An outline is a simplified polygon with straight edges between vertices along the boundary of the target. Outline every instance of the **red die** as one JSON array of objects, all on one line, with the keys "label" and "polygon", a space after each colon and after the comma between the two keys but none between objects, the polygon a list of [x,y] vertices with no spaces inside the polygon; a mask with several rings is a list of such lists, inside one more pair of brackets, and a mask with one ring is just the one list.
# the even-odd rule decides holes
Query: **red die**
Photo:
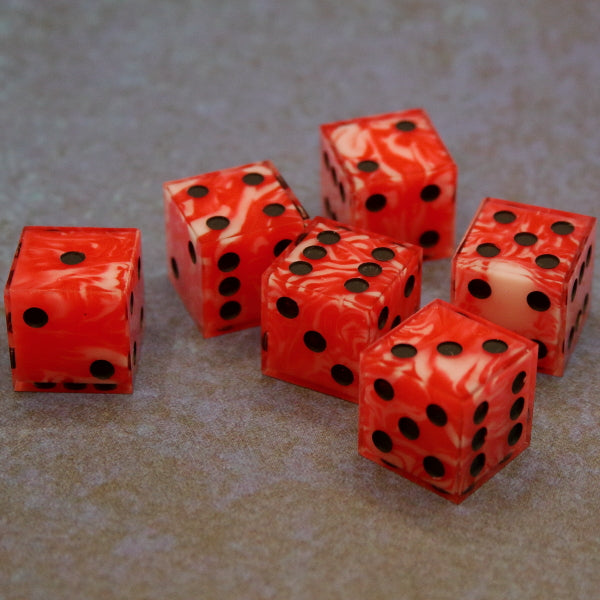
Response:
[{"label": "red die", "polygon": [[453,259],[452,276],[452,301],[457,305],[497,323],[539,343],[539,371],[558,376],[562,375],[587,317],[592,283],[595,219],[591,217],[492,198],[483,201]]},{"label": "red die", "polygon": [[425,259],[450,257],[454,249],[455,195],[457,179],[457,168],[426,113],[420,109],[368,117],[321,125],[321,148],[322,152],[321,185],[325,213],[334,219],[422,246]]},{"label": "red die", "polygon": [[364,348],[418,308],[420,300],[422,249],[410,244],[400,244],[384,236],[350,228],[324,218],[315,218],[296,246],[277,259],[264,275],[262,320],[263,336],[262,369],[265,374],[357,403],[358,393],[359,355]]},{"label": "red die", "polygon": [[271,161],[265,161],[164,183],[164,191],[168,257],[170,265],[169,277],[204,337],[210,337],[260,324],[260,279],[263,272],[291,241],[303,232],[308,215]]},{"label": "red die", "polygon": [[436,299],[367,349],[362,355],[359,409],[359,453],[456,503],[462,501],[529,445],[535,384],[537,348],[535,343],[476,316],[459,313],[454,306]]},{"label": "red die", "polygon": [[15,391],[36,391],[40,390],[131,393],[142,338],[144,290],[141,269],[141,232],[137,229],[112,229],[77,227],[24,227],[5,289],[5,305],[13,382]]}]

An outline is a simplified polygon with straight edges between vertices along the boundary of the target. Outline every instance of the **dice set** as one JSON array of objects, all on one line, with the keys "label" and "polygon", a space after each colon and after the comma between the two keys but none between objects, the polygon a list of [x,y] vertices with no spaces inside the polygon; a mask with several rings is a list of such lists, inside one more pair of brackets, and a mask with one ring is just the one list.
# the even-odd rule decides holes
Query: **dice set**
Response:
[{"label": "dice set", "polygon": [[[458,504],[530,445],[536,371],[562,376],[589,312],[595,236],[595,218],[492,198],[484,199],[457,250],[454,245],[457,168],[427,114],[421,108],[321,125],[321,185],[324,216],[311,219],[272,162],[263,161],[166,182],[163,187],[167,267],[171,283],[204,338],[261,325],[262,373],[358,404],[359,454]],[[142,337],[145,313],[140,230],[63,227],[24,227],[4,291],[10,362],[15,391],[132,393]],[[452,257],[451,304],[438,299],[420,309],[422,260]]]}]

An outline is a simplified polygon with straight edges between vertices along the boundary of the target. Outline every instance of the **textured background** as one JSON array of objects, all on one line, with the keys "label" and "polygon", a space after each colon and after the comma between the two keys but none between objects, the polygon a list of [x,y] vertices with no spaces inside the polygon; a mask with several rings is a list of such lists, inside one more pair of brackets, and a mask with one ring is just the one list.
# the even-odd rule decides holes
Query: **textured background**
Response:
[{"label": "textured background", "polygon": [[[115,396],[12,393],[7,351],[0,376],[0,599],[99,598],[398,598],[431,599],[593,598],[600,584],[598,303],[593,300],[590,318],[565,377],[539,376],[531,447],[459,507],[356,455],[356,405],[260,375],[257,328],[203,341],[167,281],[160,185],[163,181],[268,158],[274,161],[311,214],[319,214],[317,125],[329,121],[419,106],[428,111],[460,168],[457,229],[461,236],[482,197],[489,195],[599,216],[600,96],[600,3],[557,1],[309,0],[286,4],[276,0],[185,2],[3,0],[0,10],[0,207],[0,271],[6,275],[23,225],[140,226],[144,235],[147,296],[147,331],[134,395]],[[423,302],[449,295],[449,261],[425,264]]]}]

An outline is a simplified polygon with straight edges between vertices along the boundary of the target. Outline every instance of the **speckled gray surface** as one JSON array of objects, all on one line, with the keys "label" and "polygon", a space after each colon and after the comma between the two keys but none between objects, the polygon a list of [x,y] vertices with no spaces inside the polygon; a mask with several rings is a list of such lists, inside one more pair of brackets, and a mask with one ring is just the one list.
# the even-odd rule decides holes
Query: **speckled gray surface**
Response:
[{"label": "speckled gray surface", "polygon": [[[358,598],[465,599],[594,598],[600,585],[598,305],[594,298],[586,329],[564,378],[539,377],[531,447],[458,507],[357,456],[355,405],[260,375],[257,328],[208,340],[201,339],[166,279],[161,190],[162,181],[268,158],[274,161],[311,214],[319,214],[317,125],[334,120],[419,106],[427,109],[459,166],[458,230],[461,235],[483,196],[497,196],[599,216],[600,96],[600,3],[539,0],[512,2],[370,0],[277,2],[273,0],[185,2],[4,0],[0,8],[0,134],[0,273],[6,274],[23,225],[140,226],[144,235],[148,324],[135,391],[130,397],[12,393],[7,351],[0,381],[0,599],[101,598]],[[449,294],[449,261],[425,265],[423,302]]]}]

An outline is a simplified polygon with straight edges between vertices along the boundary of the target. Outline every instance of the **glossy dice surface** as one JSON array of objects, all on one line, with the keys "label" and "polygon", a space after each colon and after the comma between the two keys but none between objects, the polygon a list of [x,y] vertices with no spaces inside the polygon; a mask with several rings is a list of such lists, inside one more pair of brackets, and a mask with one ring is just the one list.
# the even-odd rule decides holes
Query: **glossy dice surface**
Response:
[{"label": "glossy dice surface", "polygon": [[406,111],[365,117],[321,125],[321,187],[325,214],[342,222],[422,246],[425,259],[448,257],[454,252],[455,196],[457,180],[457,168],[427,114],[421,108]]},{"label": "glossy dice surface", "polygon": [[362,355],[359,412],[359,453],[458,504],[529,445],[535,385],[537,347],[535,343],[476,316],[460,313],[453,306],[436,299],[368,348]]},{"label": "glossy dice surface", "polygon": [[595,230],[595,219],[587,216],[488,197],[483,201],[453,259],[451,296],[453,303],[539,342],[539,371],[558,376],[562,375],[588,315],[591,295]]},{"label": "glossy dice surface", "polygon": [[257,325],[260,321],[260,279],[264,270],[284,248],[304,230],[307,215],[295,196],[272,163],[265,161],[164,183],[164,192],[169,276],[175,288],[205,338]]},{"label": "glossy dice surface", "polygon": [[411,244],[400,244],[384,236],[354,229],[324,218],[315,218],[298,244],[277,259],[264,275],[262,324],[263,332],[262,367],[265,374],[355,402],[358,394],[358,366],[360,352],[369,344],[416,310],[419,306],[421,281],[421,249]]},{"label": "glossy dice surface", "polygon": [[141,265],[141,232],[136,229],[119,229],[56,227],[24,227],[5,289],[5,303],[11,364],[14,388],[18,391],[97,392],[131,393],[142,340],[144,293]]}]

